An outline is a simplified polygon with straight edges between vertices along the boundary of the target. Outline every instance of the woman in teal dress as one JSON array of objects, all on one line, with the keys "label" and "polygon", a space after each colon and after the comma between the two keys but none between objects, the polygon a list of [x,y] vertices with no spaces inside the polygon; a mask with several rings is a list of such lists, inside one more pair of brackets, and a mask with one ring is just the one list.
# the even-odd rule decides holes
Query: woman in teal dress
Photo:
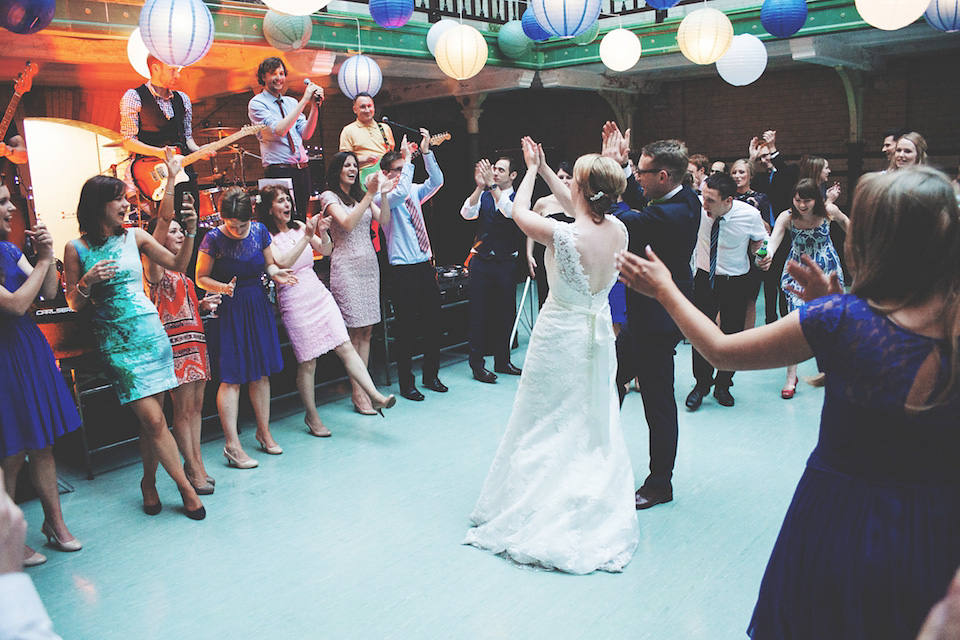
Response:
[{"label": "woman in teal dress", "polygon": [[[108,376],[120,402],[133,410],[140,423],[140,439],[145,471],[141,484],[144,511],[152,516],[160,512],[161,505],[154,478],[146,471],[159,462],[177,484],[188,517],[199,520],[205,517],[205,509],[184,472],[176,444],[168,429],[162,406],[163,393],[177,386],[171,346],[156,309],[144,293],[141,253],[164,268],[182,272],[188,264],[196,232],[196,215],[190,208],[184,210],[183,222],[187,238],[175,256],[141,228],[124,229],[123,220],[129,206],[125,198],[126,184],[112,177],[94,176],[82,188],[77,213],[81,237],[66,244],[64,262],[67,302],[72,309],[80,310],[89,303],[93,305],[95,336]],[[176,175],[179,170],[179,159],[167,154],[168,175]],[[173,184],[169,184],[166,199],[173,198]]]}]

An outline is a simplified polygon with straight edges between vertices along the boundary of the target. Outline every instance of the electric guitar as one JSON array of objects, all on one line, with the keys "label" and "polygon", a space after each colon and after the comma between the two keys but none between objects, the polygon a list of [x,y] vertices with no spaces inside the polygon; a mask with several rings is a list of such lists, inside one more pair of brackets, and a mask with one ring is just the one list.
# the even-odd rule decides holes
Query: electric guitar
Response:
[{"label": "electric guitar", "polygon": [[[379,159],[377,162],[360,170],[359,178],[362,186],[365,183],[367,176],[376,171],[380,170]],[[452,136],[449,132],[443,132],[438,134],[431,136],[429,140],[431,148],[440,145],[445,141],[450,140]],[[418,147],[411,156],[411,160],[417,157],[421,153]]]},{"label": "electric guitar", "polygon": [[[134,160],[131,166],[131,173],[136,186],[143,195],[152,201],[159,202],[163,198],[168,180],[166,165],[162,159],[149,156],[142,156]],[[265,124],[247,124],[239,131],[216,141],[206,144],[199,149],[183,157],[181,164],[181,170],[174,178],[175,185],[190,179],[182,169],[202,158],[205,152],[214,151],[229,145],[243,137],[255,134],[265,128]]]},{"label": "electric guitar", "polygon": [[28,61],[23,71],[18,74],[14,84],[14,94],[7,108],[3,118],[0,122],[0,141],[4,138],[18,106],[21,96],[31,90],[33,77],[38,73],[38,66]]}]

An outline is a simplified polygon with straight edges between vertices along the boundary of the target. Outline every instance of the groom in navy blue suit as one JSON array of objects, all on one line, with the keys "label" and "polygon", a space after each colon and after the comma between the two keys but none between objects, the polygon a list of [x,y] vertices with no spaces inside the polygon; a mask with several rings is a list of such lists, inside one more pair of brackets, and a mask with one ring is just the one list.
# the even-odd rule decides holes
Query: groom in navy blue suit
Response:
[{"label": "groom in navy blue suit", "polygon": [[[636,495],[636,509],[644,509],[673,500],[671,479],[677,450],[678,422],[674,385],[674,350],[683,336],[664,308],[655,300],[637,293],[628,288],[626,292],[627,322],[621,329],[616,342],[618,364],[617,387],[623,404],[625,384],[635,377],[639,378],[646,420],[649,428],[650,473]],[[701,204],[697,194],[682,182],[688,167],[687,149],[681,141],[664,140],[650,143],[642,149],[635,174],[630,176],[623,200],[632,209],[616,214],[629,231],[629,251],[644,256],[644,249],[648,244],[669,268],[677,285],[689,298],[692,294],[693,281],[690,269],[690,260],[696,243],[700,220]],[[617,159],[624,164],[629,143],[629,129],[625,138],[612,122],[604,127],[604,155],[614,156],[613,149],[619,146],[622,152]]]}]

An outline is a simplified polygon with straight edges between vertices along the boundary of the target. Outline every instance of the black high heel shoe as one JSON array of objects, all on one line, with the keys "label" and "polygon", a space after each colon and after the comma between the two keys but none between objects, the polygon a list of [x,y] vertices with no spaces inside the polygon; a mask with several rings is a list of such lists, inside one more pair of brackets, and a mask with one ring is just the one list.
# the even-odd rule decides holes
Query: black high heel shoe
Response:
[{"label": "black high heel shoe", "polygon": [[[144,501],[142,508],[145,514],[152,516],[157,515],[161,512],[162,508],[162,504],[158,497],[158,501],[154,504],[148,504]],[[141,487],[141,492],[144,493],[143,479],[140,484]]]}]

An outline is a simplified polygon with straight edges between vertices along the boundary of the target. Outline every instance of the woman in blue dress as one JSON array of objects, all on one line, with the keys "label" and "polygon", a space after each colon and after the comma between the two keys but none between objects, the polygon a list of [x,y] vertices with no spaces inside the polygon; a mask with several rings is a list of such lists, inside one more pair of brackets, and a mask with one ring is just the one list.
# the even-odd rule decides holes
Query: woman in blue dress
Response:
[{"label": "woman in blue dress", "polygon": [[215,374],[221,381],[217,396],[217,405],[225,440],[223,454],[229,466],[245,469],[257,467],[259,463],[246,454],[239,440],[237,425],[241,384],[248,384],[257,426],[255,438],[264,452],[274,455],[283,453],[269,429],[270,403],[269,375],[280,372],[283,366],[275,317],[261,282],[264,272],[279,284],[296,284],[297,280],[290,269],[281,269],[275,263],[271,247],[272,237],[264,225],[253,219],[253,206],[249,195],[239,187],[232,187],[225,192],[221,201],[221,216],[223,223],[205,235],[198,254],[195,280],[198,286],[210,292],[223,294],[217,318],[208,325],[208,337]]},{"label": "woman in blue dress", "polygon": [[[812,179],[801,179],[796,186],[791,208],[778,216],[770,240],[766,262],[770,262],[783,241],[789,236],[791,242],[787,262],[793,261],[799,263],[804,255],[810,256],[824,273],[836,275],[841,287],[844,281],[840,259],[831,239],[830,230],[830,220],[836,221],[845,232],[850,221],[848,217],[835,206],[828,208],[823,200],[820,187]],[[804,302],[797,293],[803,290],[784,266],[781,278],[781,287],[786,297],[789,313],[803,306]],[[790,399],[794,396],[798,380],[796,364],[787,365],[786,382],[780,394],[783,399]]]},{"label": "woman in blue dress", "polygon": [[[0,465],[4,473],[6,492],[14,498],[19,470],[28,457],[31,478],[42,503],[44,519],[41,529],[51,547],[63,551],[79,551],[82,545],[69,531],[63,519],[58,491],[56,471],[52,448],[55,439],[79,427],[80,418],[48,344],[28,313],[30,306],[40,294],[51,299],[59,290],[59,280],[52,246],[52,237],[43,224],[39,222],[30,234],[37,249],[37,263],[33,267],[14,244],[0,240],[0,386],[3,390],[3,399],[0,403]],[[0,238],[7,238],[15,209],[7,187],[0,185]],[[34,566],[46,560],[45,556],[26,546],[24,566]]]},{"label": "woman in blue dress", "polygon": [[[191,209],[182,217],[187,239],[175,256],[143,229],[125,229],[123,224],[129,205],[125,198],[126,186],[122,181],[106,176],[93,176],[82,187],[77,213],[81,237],[65,245],[64,267],[67,303],[77,311],[92,303],[95,336],[107,374],[121,404],[129,406],[139,420],[141,452],[144,458],[144,476],[141,482],[144,511],[151,516],[160,513],[161,504],[151,469],[159,462],[178,486],[188,518],[199,520],[205,517],[206,512],[194,488],[185,475],[175,440],[169,431],[162,407],[163,393],[179,385],[174,370],[172,348],[155,307],[144,292],[141,254],[165,268],[182,272],[188,264],[196,231],[196,216]],[[179,170],[179,157],[167,154],[168,175],[176,175]],[[174,186],[171,180],[165,198],[172,198]]]},{"label": "woman in blue dress", "polygon": [[826,380],[818,443],[808,460],[771,555],[748,632],[754,640],[787,639],[901,640],[915,637],[928,611],[943,596],[960,562],[960,210],[945,176],[930,168],[863,176],[857,186],[847,238],[846,256],[854,278],[851,294],[843,294],[837,279],[820,273],[811,259],[790,266],[793,277],[804,286],[807,304],[772,324],[726,336],[677,291],[666,268],[648,248],[648,259],[621,254],[621,277],[634,288],[661,301],[685,335],[715,367],[736,370],[762,369],[798,363],[814,356]]}]

